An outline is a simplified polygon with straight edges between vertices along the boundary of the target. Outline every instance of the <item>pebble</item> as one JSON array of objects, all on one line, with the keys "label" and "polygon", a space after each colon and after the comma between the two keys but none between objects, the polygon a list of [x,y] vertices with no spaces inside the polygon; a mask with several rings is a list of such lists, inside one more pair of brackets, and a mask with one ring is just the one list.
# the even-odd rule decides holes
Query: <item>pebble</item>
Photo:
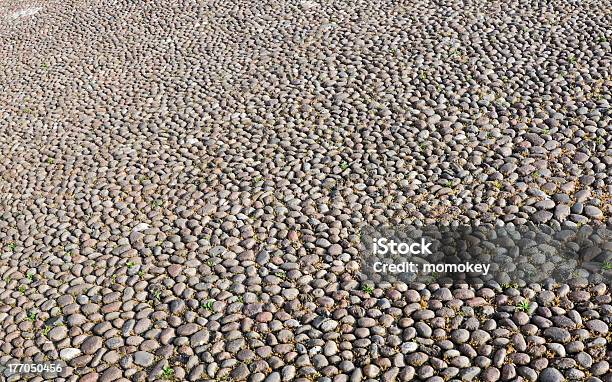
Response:
[{"label": "pebble", "polygon": [[547,368],[543,370],[542,370],[539,376],[539,380],[543,382],[558,382],[565,381],[565,379],[562,373],[558,370],[554,368]]},{"label": "pebble", "polygon": [[47,337],[53,341],[60,341],[64,339],[68,336],[68,330],[66,326],[57,326],[50,330]]},{"label": "pebble", "polygon": [[140,366],[144,367],[148,367],[152,365],[154,361],[154,357],[151,353],[144,351],[138,351],[136,352],[135,352],[133,357],[134,361],[134,363]]},{"label": "pebble", "polygon": [[570,341],[571,339],[571,335],[566,329],[555,327],[549,327],[551,328],[546,328],[543,333],[545,337],[557,342],[565,343]]},{"label": "pebble", "polygon": [[103,346],[103,341],[101,337],[95,336],[90,336],[85,339],[81,345],[81,351],[85,354],[89,355],[94,353]]},{"label": "pebble", "polygon": [[65,361],[69,361],[81,355],[81,351],[79,349],[75,348],[66,348],[61,350],[59,354],[61,359]]},{"label": "pebble", "polygon": [[593,331],[599,335],[603,335],[607,334],[609,329],[607,324],[601,320],[597,319],[593,319],[586,322],[585,327],[592,331]]}]

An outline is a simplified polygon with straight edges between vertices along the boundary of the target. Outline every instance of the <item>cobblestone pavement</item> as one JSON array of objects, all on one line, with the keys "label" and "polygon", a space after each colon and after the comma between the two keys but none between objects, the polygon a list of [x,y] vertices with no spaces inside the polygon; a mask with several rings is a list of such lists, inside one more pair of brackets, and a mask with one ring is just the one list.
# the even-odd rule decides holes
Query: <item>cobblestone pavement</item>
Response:
[{"label": "cobblestone pavement", "polygon": [[[585,226],[611,223],[612,171],[610,1],[388,0],[278,0],[34,1],[0,0],[0,370],[6,381],[108,381],[183,380],[196,381],[512,381],[611,381],[611,285],[577,277],[555,284],[465,286],[436,284],[367,283],[361,272],[359,238],[363,225],[431,224],[440,222]],[[6,364],[60,362],[61,373],[14,374]]]}]

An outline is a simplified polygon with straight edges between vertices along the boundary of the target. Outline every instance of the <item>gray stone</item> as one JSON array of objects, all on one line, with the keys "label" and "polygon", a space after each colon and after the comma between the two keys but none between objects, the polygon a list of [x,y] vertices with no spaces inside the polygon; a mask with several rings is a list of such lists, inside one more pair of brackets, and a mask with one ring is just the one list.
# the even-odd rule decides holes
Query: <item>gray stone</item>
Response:
[{"label": "gray stone", "polygon": [[103,343],[103,339],[101,337],[95,336],[91,336],[87,338],[86,338],[81,345],[81,351],[85,354],[92,354],[102,347]]},{"label": "gray stone", "polygon": [[142,351],[138,351],[133,354],[134,363],[138,365],[143,367],[147,367],[151,366],[154,362],[154,355],[148,352]]},{"label": "gray stone", "polygon": [[543,333],[545,337],[550,339],[556,342],[565,343],[570,341],[571,339],[571,335],[566,329],[555,327],[552,327],[545,329]]},{"label": "gray stone", "polygon": [[543,370],[542,370],[539,377],[539,381],[544,382],[561,382],[565,381],[565,379],[560,371],[554,368],[547,368]]},{"label": "gray stone", "polygon": [[77,357],[82,354],[80,349],[74,348],[66,348],[61,350],[59,354],[61,359],[65,361],[69,361]]},{"label": "gray stone", "polygon": [[68,330],[66,326],[57,326],[50,330],[48,334],[48,338],[53,341],[60,341],[64,339],[68,336]]},{"label": "gray stone", "polygon": [[609,329],[607,324],[601,320],[597,319],[592,319],[594,320],[587,321],[585,326],[590,330],[595,332],[599,335],[603,335],[607,334]]}]

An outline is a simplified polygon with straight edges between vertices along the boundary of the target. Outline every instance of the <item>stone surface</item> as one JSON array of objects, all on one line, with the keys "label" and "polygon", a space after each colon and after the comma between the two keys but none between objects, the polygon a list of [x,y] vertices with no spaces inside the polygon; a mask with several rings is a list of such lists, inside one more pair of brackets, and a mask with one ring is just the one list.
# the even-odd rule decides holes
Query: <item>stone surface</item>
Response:
[{"label": "stone surface", "polygon": [[[589,2],[534,2],[446,1],[442,2],[312,1],[167,1],[31,2],[16,0],[0,6],[0,365],[12,360],[62,360],[68,364],[62,376],[37,375],[38,380],[124,381],[169,380],[327,381],[402,380],[517,380],[604,379],[610,374],[607,351],[612,297],[601,276],[570,267],[572,262],[556,255],[555,235],[566,248],[577,250],[569,237],[577,227],[585,232],[610,223],[610,123],[608,13]],[[501,277],[483,286],[446,283],[437,272],[415,282],[367,278],[362,243],[367,228],[447,223],[505,228],[544,224],[542,232],[491,234],[505,245],[489,245],[479,234],[469,238],[470,246],[507,271],[540,277],[546,269],[557,272],[554,282],[519,282]],[[579,246],[582,265],[604,270],[605,253]]]}]

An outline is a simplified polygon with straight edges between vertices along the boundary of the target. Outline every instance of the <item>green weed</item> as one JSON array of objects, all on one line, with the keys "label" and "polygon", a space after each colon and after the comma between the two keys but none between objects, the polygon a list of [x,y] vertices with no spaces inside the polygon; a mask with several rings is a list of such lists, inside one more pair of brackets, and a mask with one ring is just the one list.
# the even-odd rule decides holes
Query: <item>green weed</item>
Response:
[{"label": "green weed", "polygon": [[207,300],[206,302],[202,302],[202,307],[207,310],[213,312],[214,310],[213,306],[214,304],[214,300]]},{"label": "green weed", "polygon": [[165,379],[172,379],[174,376],[174,370],[169,366],[164,366],[162,370],[162,377]]},{"label": "green weed", "polygon": [[519,302],[516,306],[516,310],[519,311],[527,312],[529,309],[531,305],[530,301],[527,298],[526,300]]},{"label": "green weed", "polygon": [[369,294],[372,294],[374,290],[374,288],[373,286],[368,284],[364,284],[362,287],[362,291]]}]

